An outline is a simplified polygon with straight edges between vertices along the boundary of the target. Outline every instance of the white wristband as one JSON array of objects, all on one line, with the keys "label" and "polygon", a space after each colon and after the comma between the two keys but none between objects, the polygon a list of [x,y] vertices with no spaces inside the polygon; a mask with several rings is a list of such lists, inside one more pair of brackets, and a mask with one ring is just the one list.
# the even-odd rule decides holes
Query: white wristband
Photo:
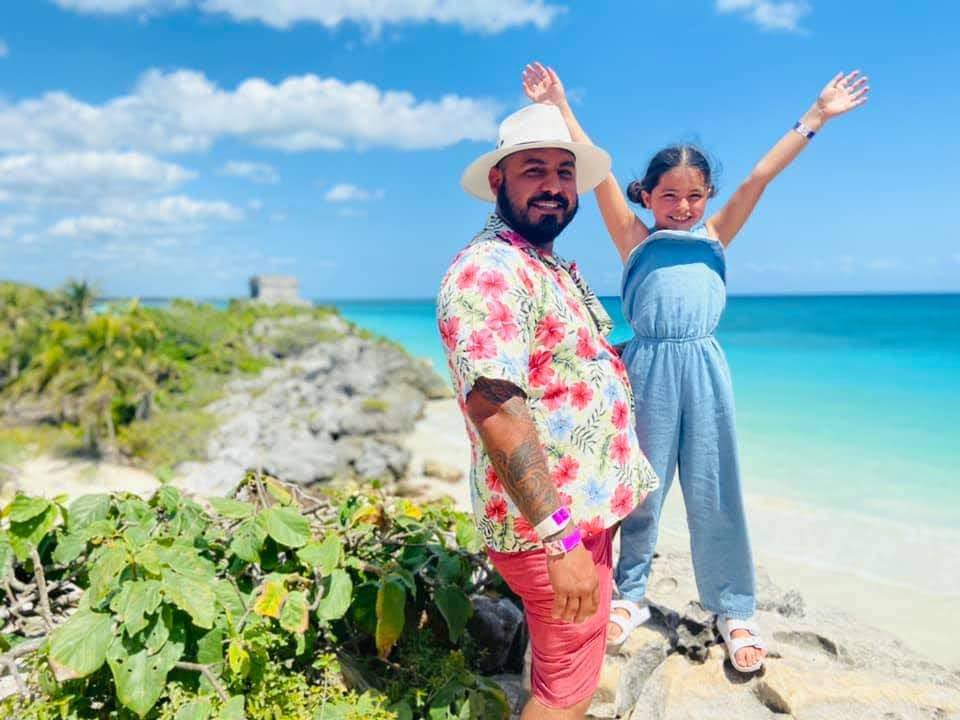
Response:
[{"label": "white wristband", "polygon": [[569,524],[571,517],[571,513],[567,507],[562,506],[542,520],[535,526],[534,530],[539,538],[545,538],[556,534],[563,530]]}]

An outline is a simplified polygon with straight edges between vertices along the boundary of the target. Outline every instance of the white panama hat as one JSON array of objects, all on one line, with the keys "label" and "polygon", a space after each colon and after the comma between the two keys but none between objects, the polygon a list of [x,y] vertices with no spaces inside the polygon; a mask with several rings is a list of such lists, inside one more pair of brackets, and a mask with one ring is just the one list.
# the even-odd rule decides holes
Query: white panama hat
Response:
[{"label": "white panama hat", "polygon": [[573,142],[566,124],[558,108],[553,105],[538,103],[529,105],[505,118],[500,125],[496,149],[481,156],[468,166],[461,178],[461,186],[468,193],[484,201],[495,202],[496,198],[490,188],[488,178],[489,170],[507,156],[520,151],[541,148],[558,148],[568,150],[575,156],[578,194],[583,194],[593,189],[607,176],[611,168],[611,158],[607,152],[591,144]]}]

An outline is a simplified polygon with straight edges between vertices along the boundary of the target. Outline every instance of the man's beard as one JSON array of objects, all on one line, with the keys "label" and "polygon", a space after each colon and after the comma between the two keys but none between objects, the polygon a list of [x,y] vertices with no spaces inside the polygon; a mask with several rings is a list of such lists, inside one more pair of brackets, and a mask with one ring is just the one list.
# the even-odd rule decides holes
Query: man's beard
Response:
[{"label": "man's beard", "polygon": [[[497,196],[497,205],[499,213],[504,221],[513,229],[531,243],[538,246],[546,245],[554,240],[570,222],[576,214],[578,209],[578,198],[574,199],[572,207],[568,207],[567,199],[561,195],[541,194],[530,199],[525,210],[519,212],[508,197],[506,180],[500,186]],[[530,204],[539,200],[556,201],[565,212],[559,217],[555,215],[547,214],[543,215],[539,222],[533,223],[530,218],[529,213]]]}]

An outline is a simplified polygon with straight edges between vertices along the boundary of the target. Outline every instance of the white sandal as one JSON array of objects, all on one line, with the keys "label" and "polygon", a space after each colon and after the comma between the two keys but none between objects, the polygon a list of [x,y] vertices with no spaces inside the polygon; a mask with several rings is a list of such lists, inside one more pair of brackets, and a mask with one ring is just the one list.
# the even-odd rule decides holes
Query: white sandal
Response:
[{"label": "white sandal", "polygon": [[[753,620],[745,620],[718,615],[716,621],[716,626],[722,637],[732,665],[740,673],[752,673],[758,671],[763,665],[763,658],[751,666],[740,666],[736,659],[736,653],[746,647],[753,647],[759,650],[765,649],[765,645],[760,635],[759,627]],[[733,638],[731,633],[736,630],[747,630],[750,636]]]},{"label": "white sandal", "polygon": [[[611,601],[611,611],[609,620],[620,629],[620,636],[615,640],[607,642],[607,650],[616,649],[623,645],[629,636],[635,629],[649,620],[651,616],[649,607],[645,604],[641,607],[632,601],[621,599]],[[627,612],[628,618],[613,612],[619,608]]]}]

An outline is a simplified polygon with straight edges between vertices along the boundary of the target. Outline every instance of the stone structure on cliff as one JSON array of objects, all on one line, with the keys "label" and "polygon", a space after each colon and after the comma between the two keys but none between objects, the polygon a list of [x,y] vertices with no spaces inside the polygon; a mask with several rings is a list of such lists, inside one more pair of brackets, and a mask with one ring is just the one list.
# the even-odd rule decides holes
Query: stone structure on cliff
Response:
[{"label": "stone structure on cliff", "polygon": [[269,275],[257,275],[250,278],[250,298],[256,301],[267,304],[309,305],[310,304],[299,296],[299,290],[298,279],[293,276]]}]

